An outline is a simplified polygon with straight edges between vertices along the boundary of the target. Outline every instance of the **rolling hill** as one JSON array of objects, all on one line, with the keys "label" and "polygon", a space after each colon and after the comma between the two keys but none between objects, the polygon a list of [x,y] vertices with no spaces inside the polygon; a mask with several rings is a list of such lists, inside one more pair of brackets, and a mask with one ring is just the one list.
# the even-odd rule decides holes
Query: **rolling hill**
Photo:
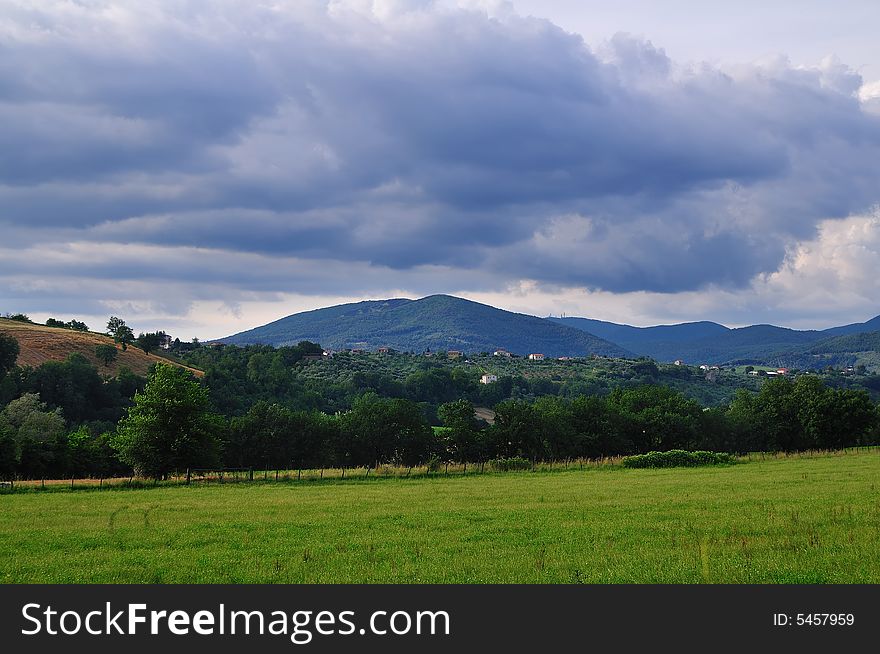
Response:
[{"label": "rolling hill", "polygon": [[683,357],[683,345],[702,341],[711,342],[715,339],[722,338],[732,330],[719,324],[711,322],[699,322],[647,327],[637,327],[590,319],[573,317],[559,318],[551,317],[550,320],[588,332],[615,343],[635,353],[653,358],[659,361],[672,361]]},{"label": "rolling hill", "polygon": [[138,375],[146,375],[151,365],[160,362],[187,368],[197,376],[202,376],[202,371],[187,367],[154,354],[147,355],[141,350],[130,345],[125,352],[118,348],[116,361],[109,366],[105,366],[95,355],[95,346],[105,344],[114,345],[112,338],[93,332],[82,332],[36,324],[10,320],[0,318],[0,332],[16,339],[19,344],[20,352],[16,363],[21,366],[38,366],[49,361],[63,361],[70,354],[75,352],[83,355],[104,374],[117,374],[120,368],[127,367]]},{"label": "rolling hill", "polygon": [[665,362],[681,359],[693,364],[724,364],[735,363],[784,365],[794,367],[822,367],[829,365],[828,358],[819,356],[820,352],[812,351],[813,346],[837,337],[835,354],[843,355],[842,347],[864,347],[865,343],[856,338],[845,339],[880,329],[880,316],[868,321],[824,330],[796,330],[764,324],[732,329],[713,322],[701,322],[649,327],[635,327],[581,318],[549,318],[553,321],[587,331],[612,341],[633,352]]},{"label": "rolling hill", "polygon": [[354,348],[375,349],[385,346],[401,351],[456,350],[467,352],[491,351],[502,348],[516,354],[539,352],[549,356],[584,356],[592,354],[632,358],[633,353],[616,344],[576,328],[533,316],[509,312],[486,305],[446,295],[433,295],[418,300],[400,299],[359,302],[295,314],[256,328],[217,340],[229,344],[266,344],[276,346],[292,345],[303,340],[313,341],[332,349]]},{"label": "rolling hill", "polygon": [[819,369],[831,366],[837,368],[862,365],[880,371],[880,331],[866,332],[846,333],[821,340],[801,348],[793,348],[775,353],[773,357],[773,364],[801,368]]}]

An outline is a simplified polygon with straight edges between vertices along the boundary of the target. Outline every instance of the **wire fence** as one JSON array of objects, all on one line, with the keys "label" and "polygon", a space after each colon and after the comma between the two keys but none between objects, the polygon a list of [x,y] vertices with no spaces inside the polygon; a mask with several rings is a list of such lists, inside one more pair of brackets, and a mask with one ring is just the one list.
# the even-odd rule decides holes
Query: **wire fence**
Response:
[{"label": "wire fence", "polygon": [[[507,469],[495,461],[469,462],[441,462],[416,466],[382,465],[374,467],[290,468],[232,468],[210,469],[193,468],[169,474],[165,479],[155,479],[132,476],[125,477],[18,480],[0,482],[0,493],[22,491],[58,491],[166,487],[210,484],[351,482],[369,480],[392,479],[460,477],[485,474],[546,473],[579,470],[619,469],[624,456],[609,457],[562,459],[529,462],[526,468]],[[796,452],[754,452],[738,456],[737,460],[743,463],[768,460],[841,457],[880,451],[880,446],[863,446],[832,450],[811,450]]]}]

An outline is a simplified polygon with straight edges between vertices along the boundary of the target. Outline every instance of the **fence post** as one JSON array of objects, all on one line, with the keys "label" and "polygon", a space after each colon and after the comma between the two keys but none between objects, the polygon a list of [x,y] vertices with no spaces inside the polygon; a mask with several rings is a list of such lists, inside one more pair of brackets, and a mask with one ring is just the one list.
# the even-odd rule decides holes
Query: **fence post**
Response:
[{"label": "fence post", "polygon": [[252,482],[254,478],[253,469],[251,469],[253,468],[249,469],[249,481],[251,481]]},{"label": "fence post", "polygon": [[445,467],[445,475],[449,476],[448,475],[448,470],[449,464],[450,463],[446,462]]},{"label": "fence post", "polygon": [[71,481],[70,488],[73,489],[74,485],[74,479],[72,476]]},{"label": "fence post", "polygon": [[345,475],[345,469],[343,466],[342,471],[342,473],[341,478],[344,479]]},{"label": "fence post", "polygon": [[186,485],[189,485],[191,480],[191,472],[190,468],[187,468],[186,473]]}]

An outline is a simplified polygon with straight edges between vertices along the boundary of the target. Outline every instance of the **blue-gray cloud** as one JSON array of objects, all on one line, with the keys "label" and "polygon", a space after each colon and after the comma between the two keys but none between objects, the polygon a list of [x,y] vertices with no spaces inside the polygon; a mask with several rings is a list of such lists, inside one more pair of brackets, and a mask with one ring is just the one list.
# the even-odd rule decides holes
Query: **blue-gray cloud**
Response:
[{"label": "blue-gray cloud", "polygon": [[[314,263],[305,288],[314,293],[339,289],[336,267],[322,290],[321,271],[348,263],[374,271],[350,280],[350,292],[401,286],[401,276],[439,266],[458,287],[469,276],[482,287],[527,277],[541,284],[610,290],[675,292],[706,287],[743,288],[757,275],[778,270],[790,245],[813,237],[821,220],[861,213],[880,200],[880,117],[859,100],[860,76],[832,59],[812,69],[796,69],[784,61],[725,70],[707,66],[683,69],[650,42],[620,34],[595,49],[545,20],[438,7],[430,2],[402,3],[393,11],[372,14],[356,2],[235,3],[161,1],[123,8],[96,1],[73,3],[27,2],[0,9],[0,223],[17,247],[66,242],[142,244],[162,248],[161,259],[129,260],[130,276],[158,279],[186,274],[191,282],[267,291],[297,291],[297,281],[277,274],[279,260]],[[192,247],[252,255],[238,282],[214,268],[187,265]],[[81,261],[83,276],[104,274],[98,262]]]}]

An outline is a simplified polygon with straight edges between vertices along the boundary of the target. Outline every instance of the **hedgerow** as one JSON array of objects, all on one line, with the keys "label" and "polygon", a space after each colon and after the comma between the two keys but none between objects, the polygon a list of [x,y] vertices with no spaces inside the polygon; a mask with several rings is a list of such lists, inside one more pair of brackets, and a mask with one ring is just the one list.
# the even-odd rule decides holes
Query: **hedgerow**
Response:
[{"label": "hedgerow", "polygon": [[490,460],[489,465],[490,468],[498,471],[504,471],[527,470],[531,469],[533,464],[530,460],[520,457],[511,457],[507,458],[501,458]]},{"label": "hedgerow", "polygon": [[622,466],[629,468],[654,468],[691,467],[713,465],[727,465],[735,463],[736,459],[732,455],[720,452],[700,451],[688,451],[677,449],[662,452],[654,451],[643,454],[634,455],[626,457],[622,460]]}]

